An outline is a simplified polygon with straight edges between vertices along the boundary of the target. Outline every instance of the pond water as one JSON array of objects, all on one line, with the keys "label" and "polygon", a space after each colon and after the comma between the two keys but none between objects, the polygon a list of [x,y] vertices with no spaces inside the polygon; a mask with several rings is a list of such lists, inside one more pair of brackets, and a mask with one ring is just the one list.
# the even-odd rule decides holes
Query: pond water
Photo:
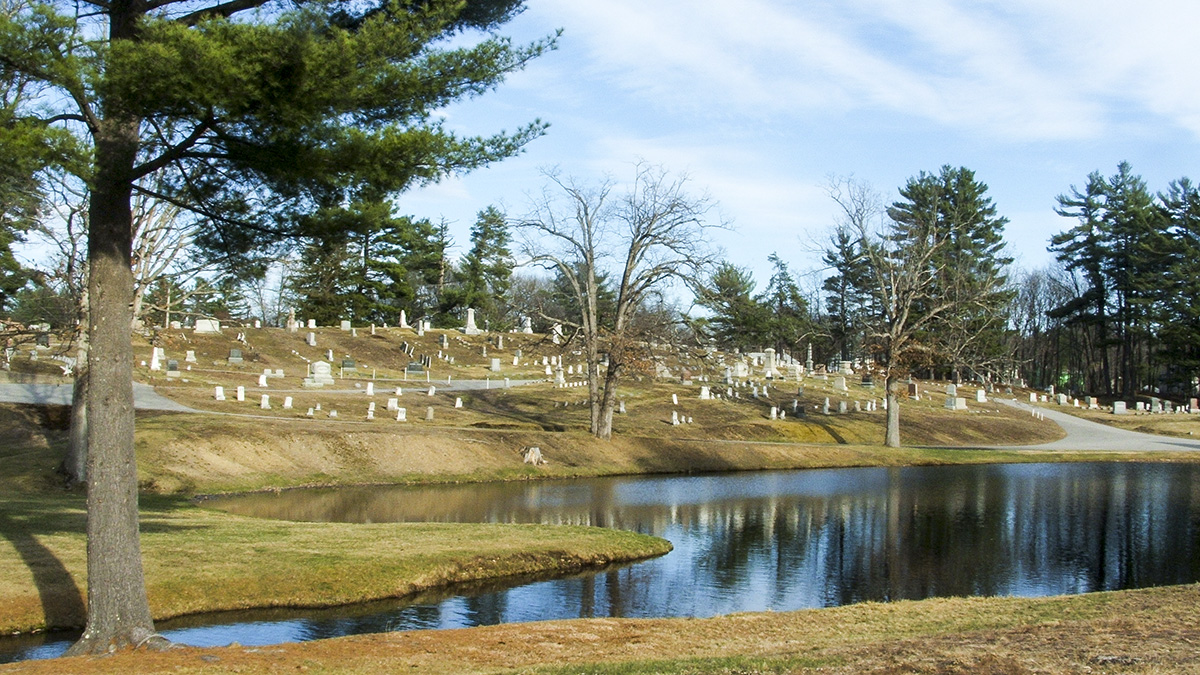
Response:
[{"label": "pond water", "polygon": [[[458,589],[454,594],[320,611],[239,613],[195,617],[158,626],[170,639],[194,645],[267,644],[369,632],[455,627],[574,617],[702,617],[735,612],[826,607],[864,601],[971,595],[1043,596],[1200,581],[1200,465],[1087,463],[844,469],[420,487],[289,491],[218,500],[207,505],[244,515],[308,521],[379,522],[427,521],[563,523],[621,528],[665,537],[676,550],[658,559],[574,577],[495,588]],[[0,643],[0,661],[61,654],[73,636],[53,635]]]}]

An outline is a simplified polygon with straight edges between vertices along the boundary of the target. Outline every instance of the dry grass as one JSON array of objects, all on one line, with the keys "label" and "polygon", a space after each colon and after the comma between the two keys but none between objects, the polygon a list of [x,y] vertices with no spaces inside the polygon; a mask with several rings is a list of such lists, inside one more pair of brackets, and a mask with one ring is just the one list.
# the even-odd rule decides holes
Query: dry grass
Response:
[{"label": "dry grass", "polygon": [[258,648],[179,649],[161,653],[129,653],[108,657],[29,662],[0,667],[0,672],[43,673],[399,673],[793,673],[962,674],[1005,675],[1109,673],[1153,674],[1200,673],[1200,612],[1195,601],[1200,587],[1190,586],[1042,599],[954,598],[884,604],[869,603],[825,610],[734,615],[709,619],[624,620],[604,619],[515,624],[459,630],[380,634]]}]

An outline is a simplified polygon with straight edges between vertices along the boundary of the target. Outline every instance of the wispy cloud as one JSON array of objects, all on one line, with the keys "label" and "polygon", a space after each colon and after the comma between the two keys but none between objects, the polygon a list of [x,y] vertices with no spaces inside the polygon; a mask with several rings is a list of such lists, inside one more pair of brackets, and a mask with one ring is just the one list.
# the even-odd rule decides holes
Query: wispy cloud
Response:
[{"label": "wispy cloud", "polygon": [[883,108],[958,128],[1022,139],[1066,139],[1099,136],[1130,108],[1139,108],[1199,132],[1200,94],[1188,84],[1200,15],[1185,3],[1155,0],[1135,6],[1122,2],[966,2],[962,0],[866,0],[782,5],[761,0],[733,3],[710,0],[608,0],[604,3],[546,0],[540,5],[568,26],[568,39],[585,40],[594,72],[658,109],[689,114],[780,116]]}]

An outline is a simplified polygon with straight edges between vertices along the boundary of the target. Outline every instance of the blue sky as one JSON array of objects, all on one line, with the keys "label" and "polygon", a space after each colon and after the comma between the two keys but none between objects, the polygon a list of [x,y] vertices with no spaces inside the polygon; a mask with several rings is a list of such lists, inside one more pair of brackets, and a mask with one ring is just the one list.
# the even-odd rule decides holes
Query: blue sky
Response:
[{"label": "blue sky", "polygon": [[444,111],[448,127],[466,134],[486,134],[540,118],[552,124],[546,136],[531,143],[521,157],[402,196],[401,212],[450,221],[459,252],[465,250],[475,213],[492,203],[516,216],[529,210],[529,196],[542,188],[541,168],[553,166],[582,180],[627,179],[639,158],[688,175],[695,193],[708,192],[735,230],[717,238],[732,263],[752,269],[761,288],[770,272],[766,256],[777,251],[796,273],[815,270],[836,209],[821,187],[829,175],[851,175],[869,182],[890,201],[908,177],[948,164],[969,167],[986,184],[1001,214],[1012,220],[1006,232],[1013,253],[1025,268],[1049,264],[1048,237],[1072,224],[1052,213],[1056,198],[1096,169],[1110,175],[1124,159],[1157,191],[1184,174],[1200,180],[1200,90],[1195,65],[1200,52],[1200,3],[1163,0],[830,0],[791,1],[635,0],[529,0],[527,10],[502,32],[521,42],[563,30],[558,49],[537,60],[494,92]]}]

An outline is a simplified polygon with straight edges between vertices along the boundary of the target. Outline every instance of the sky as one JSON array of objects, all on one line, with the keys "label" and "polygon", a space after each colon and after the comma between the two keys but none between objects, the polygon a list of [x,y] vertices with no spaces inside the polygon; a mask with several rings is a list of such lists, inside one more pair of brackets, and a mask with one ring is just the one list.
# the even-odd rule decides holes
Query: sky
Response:
[{"label": "sky", "polygon": [[659,165],[717,203],[713,218],[732,227],[713,238],[731,263],[751,270],[761,290],[770,274],[769,254],[777,253],[802,280],[820,277],[821,249],[836,218],[836,207],[823,188],[830,178],[850,176],[871,184],[890,204],[908,178],[949,165],[971,168],[1009,224],[1004,232],[1019,266],[1030,269],[1051,264],[1047,240],[1073,223],[1055,214],[1056,196],[1083,185],[1089,172],[1112,173],[1127,160],[1155,192],[1183,175],[1200,179],[1200,90],[1194,68],[1200,53],[1200,4],[1178,0],[754,0],[528,0],[526,11],[499,31],[522,44],[563,29],[555,50],[535,60],[492,92],[443,110],[446,127],[465,135],[486,135],[541,119],[551,126],[518,157],[405,194],[397,201],[400,212],[449,222],[459,255],[469,247],[469,229],[480,209],[497,204],[515,219],[531,210],[532,199],[547,184],[542,172],[551,168],[584,182],[629,181],[637,161]]}]

